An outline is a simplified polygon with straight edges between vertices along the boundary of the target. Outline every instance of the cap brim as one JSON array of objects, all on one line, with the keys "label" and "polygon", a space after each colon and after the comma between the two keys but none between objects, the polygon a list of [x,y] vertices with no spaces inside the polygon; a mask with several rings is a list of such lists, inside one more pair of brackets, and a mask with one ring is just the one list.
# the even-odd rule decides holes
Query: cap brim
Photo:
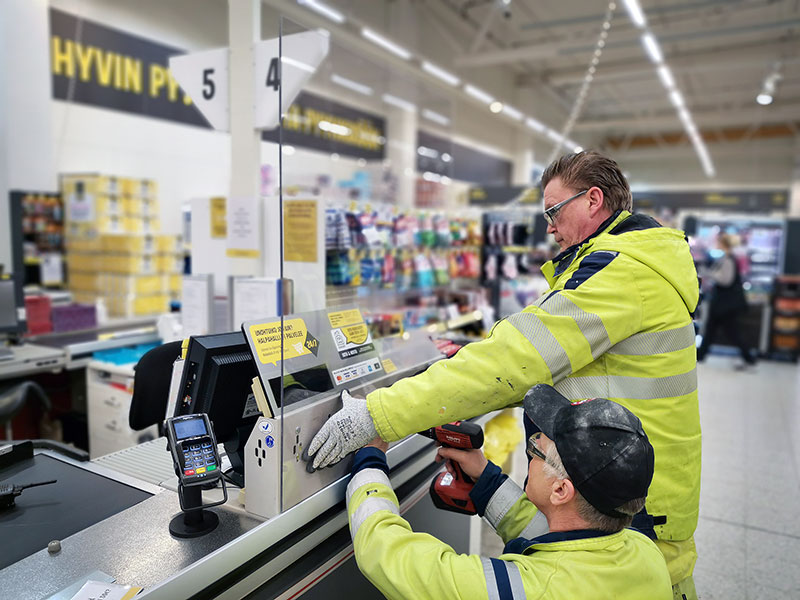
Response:
[{"label": "cap brim", "polygon": [[561,409],[571,404],[569,400],[558,392],[552,386],[545,384],[538,384],[530,389],[526,394],[523,400],[523,406],[526,414],[543,433],[549,438],[554,439],[554,424],[556,416]]}]

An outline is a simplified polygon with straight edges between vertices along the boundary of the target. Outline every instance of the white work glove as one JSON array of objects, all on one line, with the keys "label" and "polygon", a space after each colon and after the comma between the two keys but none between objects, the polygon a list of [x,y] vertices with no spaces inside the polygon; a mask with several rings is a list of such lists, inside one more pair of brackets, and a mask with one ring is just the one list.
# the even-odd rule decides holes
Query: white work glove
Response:
[{"label": "white work glove", "polygon": [[352,397],[347,390],[343,390],[341,394],[343,408],[331,416],[312,440],[307,453],[309,460],[313,456],[313,469],[319,469],[334,464],[342,459],[348,454],[363,447],[378,435],[367,407],[366,399]]}]

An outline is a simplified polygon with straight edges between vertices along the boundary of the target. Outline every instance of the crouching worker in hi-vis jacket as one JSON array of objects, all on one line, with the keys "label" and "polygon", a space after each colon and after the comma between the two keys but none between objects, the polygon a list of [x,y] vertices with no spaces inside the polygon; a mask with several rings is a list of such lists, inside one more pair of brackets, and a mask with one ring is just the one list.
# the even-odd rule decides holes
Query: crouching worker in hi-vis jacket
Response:
[{"label": "crouching worker in hi-vis jacket", "polygon": [[546,384],[533,387],[524,398],[525,414],[542,430],[528,438],[529,472],[524,492],[477,450],[438,449],[440,457],[458,461],[465,473],[477,481],[470,496],[479,512],[507,543],[500,558],[458,554],[448,545],[425,533],[415,533],[399,513],[398,502],[387,475],[386,444],[379,437],[357,453],[346,497],[356,560],[362,573],[389,599],[521,599],[574,600],[578,598],[629,600],[669,600],[672,596],[670,578],[664,558],[654,542],[634,529],[626,529],[643,506],[654,468],[654,452],[638,418],[621,405],[601,398],[572,403]]}]

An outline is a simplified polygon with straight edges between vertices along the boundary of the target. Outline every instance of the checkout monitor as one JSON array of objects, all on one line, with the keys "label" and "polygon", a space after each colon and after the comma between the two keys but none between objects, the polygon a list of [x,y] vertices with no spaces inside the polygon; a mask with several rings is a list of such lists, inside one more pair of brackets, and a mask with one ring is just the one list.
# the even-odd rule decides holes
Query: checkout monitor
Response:
[{"label": "checkout monitor", "polygon": [[175,416],[197,413],[206,413],[211,421],[217,440],[225,445],[234,473],[243,476],[243,452],[248,437],[260,414],[251,390],[252,380],[259,375],[241,331],[219,334],[191,337],[188,345]]},{"label": "checkout monitor", "polygon": [[0,278],[0,333],[20,333],[25,331],[26,327],[26,323],[24,317],[24,302],[21,291],[18,287],[13,276]]}]

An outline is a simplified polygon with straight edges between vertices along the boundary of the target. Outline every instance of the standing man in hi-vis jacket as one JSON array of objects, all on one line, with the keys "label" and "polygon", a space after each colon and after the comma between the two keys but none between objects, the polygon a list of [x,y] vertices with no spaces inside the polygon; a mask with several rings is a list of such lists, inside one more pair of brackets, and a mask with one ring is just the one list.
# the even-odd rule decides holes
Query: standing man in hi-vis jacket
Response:
[{"label": "standing man in hi-vis jacket", "polygon": [[[697,555],[693,538],[698,518],[701,453],[701,436],[698,407],[695,335],[692,319],[699,297],[697,273],[683,232],[661,226],[649,216],[631,214],[632,198],[628,183],[615,161],[591,151],[561,156],[544,171],[542,181],[547,228],[563,251],[541,269],[551,289],[522,311],[498,322],[485,340],[465,346],[451,359],[434,364],[424,372],[368,394],[366,400],[343,393],[343,407],[320,429],[307,450],[317,468],[333,464],[378,436],[389,443],[430,427],[519,404],[527,390],[539,383],[550,384],[570,400],[605,397],[630,409],[641,421],[655,452],[655,471],[645,507],[632,524],[651,537],[664,555],[676,598],[696,599],[692,574]],[[533,424],[526,418],[526,433],[533,432]]]}]

